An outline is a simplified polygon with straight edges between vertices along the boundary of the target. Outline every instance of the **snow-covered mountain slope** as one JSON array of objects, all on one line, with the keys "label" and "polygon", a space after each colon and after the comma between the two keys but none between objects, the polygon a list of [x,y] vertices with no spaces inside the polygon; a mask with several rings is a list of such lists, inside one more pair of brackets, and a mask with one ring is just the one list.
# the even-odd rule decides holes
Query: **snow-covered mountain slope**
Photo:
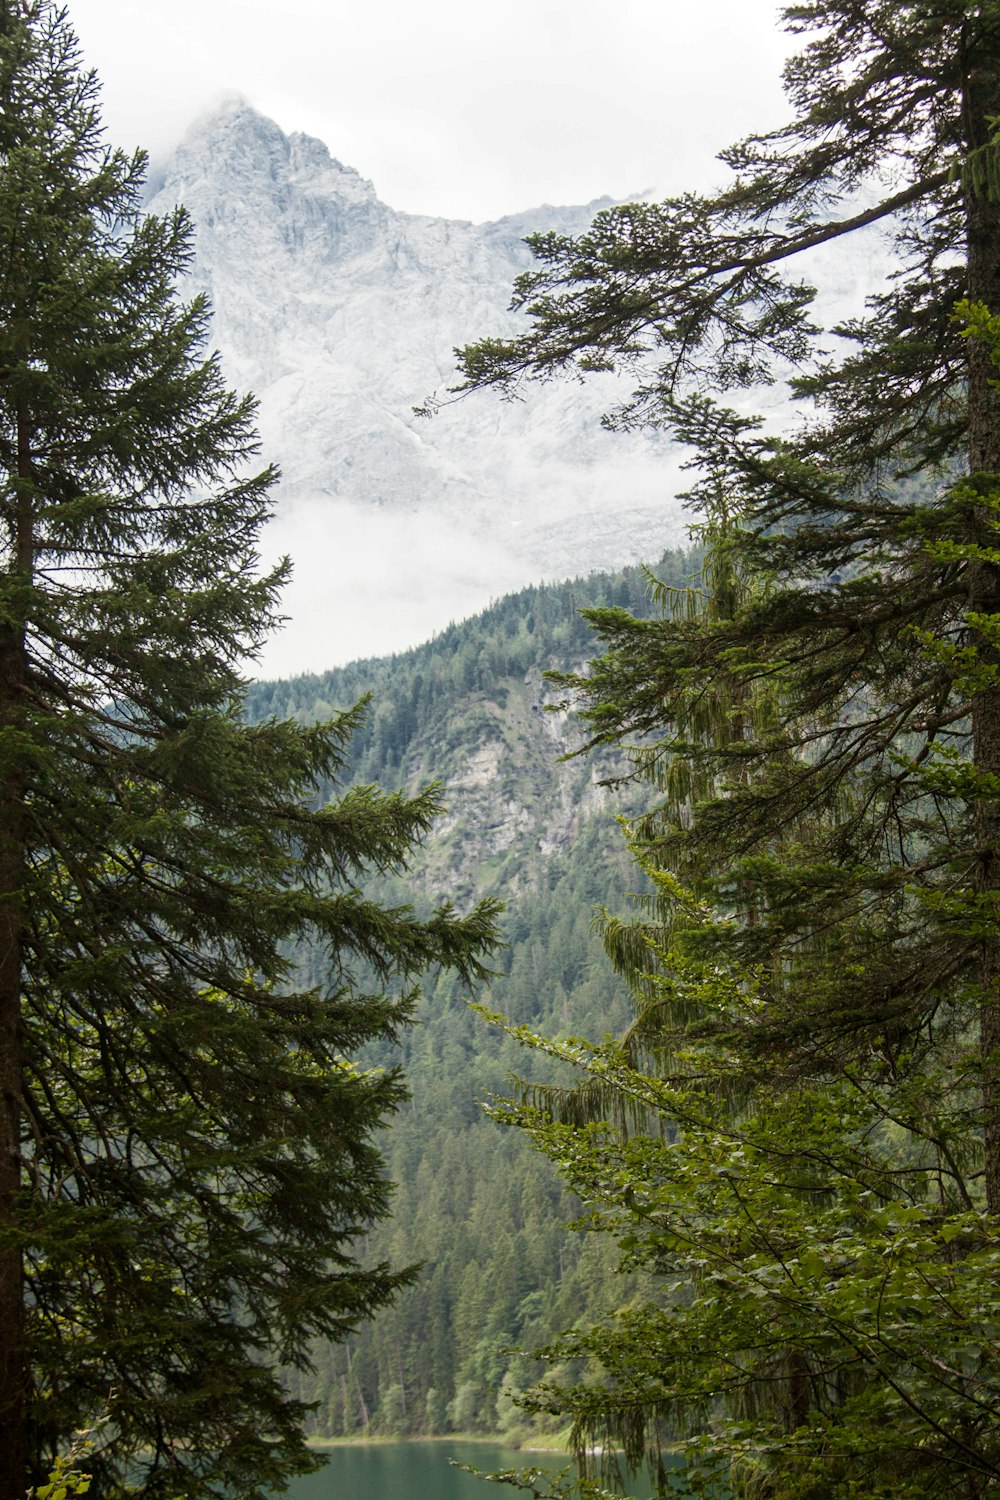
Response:
[{"label": "snow-covered mountain slope", "polygon": [[398,213],[379,201],[371,184],[308,136],[289,136],[239,100],[197,124],[150,185],[153,212],[184,202],[195,224],[194,288],[208,292],[215,311],[213,334],[231,383],[258,395],[263,453],[280,464],[283,475],[269,546],[292,554],[296,578],[286,602],[293,621],[263,663],[268,673],[324,668],[357,656],[403,648],[515,586],[651,557],[682,536],[677,454],[654,436],[608,434],[600,427],[600,413],[615,400],[612,383],[551,384],[512,404],[481,394],[444,407],[435,418],[417,417],[412,407],[454,382],[453,346],[515,326],[506,308],[513,277],[531,260],[521,238],[533,228],[583,229],[598,208],[543,208],[483,226]]}]

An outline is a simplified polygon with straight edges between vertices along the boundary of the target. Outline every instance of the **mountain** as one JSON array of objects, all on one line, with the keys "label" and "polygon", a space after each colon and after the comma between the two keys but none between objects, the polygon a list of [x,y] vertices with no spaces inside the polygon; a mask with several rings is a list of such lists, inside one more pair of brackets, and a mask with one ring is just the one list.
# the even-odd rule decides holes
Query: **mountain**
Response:
[{"label": "mountain", "polygon": [[294,623],[265,659],[265,670],[284,675],[411,645],[514,587],[655,557],[682,537],[676,452],[655,435],[613,435],[600,428],[600,414],[615,398],[616,382],[606,376],[584,387],[556,382],[513,404],[480,395],[446,406],[433,419],[414,416],[413,407],[454,382],[453,347],[481,334],[510,332],[518,319],[506,310],[513,278],[531,262],[522,237],[533,229],[582,230],[601,206],[542,208],[481,225],[399,213],[379,200],[371,184],[309,136],[285,133],[241,101],[235,100],[196,124],[149,184],[149,207],[159,213],[182,201],[193,219],[195,254],[187,288],[207,292],[215,309],[213,335],[231,383],[258,395],[263,453],[282,467],[277,516],[267,547],[292,554],[297,576],[286,603]]},{"label": "mountain", "polygon": [[[549,711],[556,695],[542,672],[580,668],[597,647],[580,607],[617,605],[640,615],[650,613],[646,574],[634,568],[521,591],[409,652],[286,681],[253,684],[247,702],[252,717],[291,715],[309,723],[372,693],[368,718],[352,747],[352,778],[392,790],[440,780],[447,806],[405,875],[375,887],[383,897],[420,904],[448,895],[463,906],[485,892],[504,899],[507,948],[496,960],[497,974],[477,998],[516,1021],[552,1035],[620,1033],[630,1017],[626,988],[612,971],[591,923],[598,902],[625,914],[638,879],[616,819],[628,795],[600,784],[617,766],[607,758],[560,759],[580,744],[578,728],[564,711]],[[366,1247],[372,1262],[424,1263],[417,1283],[346,1342],[319,1348],[313,1377],[288,1376],[294,1394],[317,1403],[313,1429],[319,1433],[485,1431],[525,1439],[529,1424],[512,1399],[542,1368],[516,1348],[536,1348],[581,1317],[628,1300],[635,1283],[616,1273],[617,1249],[602,1236],[573,1234],[564,1227],[577,1211],[548,1162],[482,1115],[482,1100],[509,1091],[511,1072],[551,1078],[554,1071],[471,1011],[453,977],[432,978],[398,1049],[383,1049],[365,1061],[381,1067],[401,1063],[412,1095],[381,1143],[396,1192],[393,1218],[373,1228]],[[663,581],[679,585],[696,567],[689,555],[669,554],[656,567]],[[322,954],[302,953],[306,975],[319,982]]]}]

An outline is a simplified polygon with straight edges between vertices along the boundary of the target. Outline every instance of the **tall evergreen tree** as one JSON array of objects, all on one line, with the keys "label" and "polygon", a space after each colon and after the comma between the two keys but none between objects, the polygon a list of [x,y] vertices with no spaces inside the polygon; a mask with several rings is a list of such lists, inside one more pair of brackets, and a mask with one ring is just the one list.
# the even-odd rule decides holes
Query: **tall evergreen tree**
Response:
[{"label": "tall evergreen tree", "polygon": [[[484,341],[463,353],[467,384],[507,386],[566,370],[636,369],[640,384],[611,422],[660,424],[692,445],[701,476],[692,492],[714,550],[708,604],[649,625],[612,610],[595,619],[609,650],[574,687],[598,741],[630,740],[661,797],[637,829],[641,856],[660,881],[652,921],[609,928],[610,949],[635,982],[641,1017],[626,1054],[587,1059],[591,1087],[564,1108],[567,1121],[615,1106],[616,1144],[572,1145],[543,1119],[514,1114],[594,1197],[610,1205],[634,1252],[688,1289],[669,1317],[596,1342],[613,1395],[548,1394],[577,1412],[581,1436],[616,1435],[635,1458],[662,1418],[724,1456],[740,1493],[781,1496],[988,1494],[1000,1483],[1000,1424],[992,1289],[1000,1208],[1000,460],[1000,147],[1000,5],[950,0],[918,5],[819,0],[784,8],[788,26],[808,40],[785,70],[793,122],[724,153],[735,179],[719,194],[608,210],[582,238],[536,237],[540,265],[516,289],[534,325],[515,341]],[[810,320],[811,289],[794,272],[812,249],[878,226],[891,238],[899,269],[825,350]],[[780,441],[719,398],[788,376],[812,414]],[[645,1108],[680,1132],[675,1154],[628,1147],[628,1122]],[[771,1320],[748,1317],[755,1298]]]},{"label": "tall evergreen tree", "polygon": [[[95,1466],[100,1494],[111,1497],[140,1476],[144,1495],[256,1494],[310,1462],[301,1440],[302,1409],[284,1396],[276,1365],[305,1364],[314,1335],[339,1336],[392,1297],[409,1272],[365,1263],[359,1241],[390,1200],[373,1133],[402,1097],[398,1074],[357,1068],[350,1055],[370,1039],[392,1037],[409,1016],[414,977],[430,965],[450,965],[474,979],[495,938],[488,905],[461,917],[445,905],[425,919],[365,898],[364,871],[400,867],[438,807],[433,788],[411,799],[359,787],[321,806],[317,788],[341,780],[357,710],[311,729],[273,721],[249,728],[240,715],[241,668],[274,620],[281,571],[260,578],[256,545],[274,472],[247,469],[256,449],[252,404],[227,392],[215,357],[203,357],[206,305],[178,303],[173,287],[189,256],[186,218],[143,218],[138,201],[143,162],[102,146],[94,78],[83,73],[65,13],[46,0],[0,2],[0,1233],[0,1495],[18,1500],[68,1435],[111,1401]],[[304,987],[287,955],[308,939],[322,982]]]}]

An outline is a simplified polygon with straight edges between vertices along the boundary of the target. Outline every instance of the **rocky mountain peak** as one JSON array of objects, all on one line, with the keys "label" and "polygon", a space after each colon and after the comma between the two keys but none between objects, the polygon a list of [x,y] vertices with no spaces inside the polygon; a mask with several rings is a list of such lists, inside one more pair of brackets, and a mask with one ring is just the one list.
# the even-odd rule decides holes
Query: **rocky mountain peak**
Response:
[{"label": "rocky mountain peak", "polygon": [[[343,254],[370,248],[390,213],[378,200],[373,185],[353,169],[335,160],[322,142],[301,132],[286,136],[279,126],[236,95],[193,124],[158,179],[156,196],[184,202],[194,220],[200,256],[214,261],[221,240],[236,238],[259,249],[266,243],[268,259],[313,250],[324,260],[331,251]],[[233,261],[240,253],[235,244],[228,258]]]},{"label": "rocky mountain peak", "polygon": [[197,181],[209,178],[228,183],[232,190],[258,179],[279,181],[288,173],[289,141],[276,123],[258,112],[239,94],[227,96],[215,109],[194,120],[175,151],[164,177]]},{"label": "rocky mountain peak", "polygon": [[[433,421],[414,416],[414,407],[455,381],[453,347],[482,335],[511,333],[519,322],[508,310],[512,280],[531,260],[522,238],[533,229],[583,230],[598,206],[540,209],[484,225],[395,212],[379,200],[371,183],[308,134],[289,135],[238,97],[196,122],[157,178],[149,207],[160,212],[184,202],[196,229],[192,284],[208,294],[215,310],[213,333],[231,383],[258,396],[263,449],[283,470],[273,546],[292,555],[297,575],[286,603],[301,636],[288,667],[314,668],[409,645],[512,588],[658,555],[684,531],[673,493],[676,463],[655,436],[609,434],[600,428],[600,412],[615,400],[614,384],[541,387],[513,406],[482,396],[448,406]],[[286,657],[271,658],[267,669],[285,669]]]}]

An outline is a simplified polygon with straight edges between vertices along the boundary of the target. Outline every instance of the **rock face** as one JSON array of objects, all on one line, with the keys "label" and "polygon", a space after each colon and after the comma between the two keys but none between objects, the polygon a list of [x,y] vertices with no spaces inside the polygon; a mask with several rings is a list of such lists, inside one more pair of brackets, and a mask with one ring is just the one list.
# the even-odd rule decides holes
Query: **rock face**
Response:
[{"label": "rock face", "polygon": [[444,407],[434,419],[415,416],[412,407],[455,381],[453,346],[517,326],[506,307],[513,279],[531,260],[521,238],[533,229],[581,230],[600,206],[548,208],[481,225],[397,213],[379,200],[371,184],[306,135],[288,135],[242,102],[234,101],[195,126],[149,187],[153,212],[184,202],[194,222],[196,253],[190,283],[208,293],[215,311],[213,334],[231,383],[258,395],[263,452],[283,469],[273,548],[292,552],[300,582],[289,599],[299,642],[289,661],[269,659],[270,671],[325,667],[353,656],[405,646],[515,586],[654,556],[682,535],[676,455],[661,439],[603,432],[599,414],[616,399],[611,377],[582,386],[556,382],[513,404],[482,394]]},{"label": "rock face", "polygon": [[[351,774],[357,783],[412,793],[434,781],[441,785],[445,806],[408,866],[404,887],[438,900],[443,890],[464,909],[484,894],[512,900],[530,886],[545,860],[572,863],[587,825],[602,826],[603,848],[625,851],[614,814],[638,810],[648,801],[648,788],[606,784],[626,768],[625,757],[606,748],[576,755],[585,739],[584,728],[564,704],[565,691],[545,676],[546,671],[580,672],[601,646],[580,611],[615,605],[648,619],[657,613],[639,568],[559,584],[530,586],[406,653],[280,682],[257,682],[249,689],[248,708],[252,720],[292,717],[312,723],[356,702],[368,690],[372,701],[350,747]],[[690,555],[668,554],[656,563],[666,585],[682,587],[694,563]]]}]

